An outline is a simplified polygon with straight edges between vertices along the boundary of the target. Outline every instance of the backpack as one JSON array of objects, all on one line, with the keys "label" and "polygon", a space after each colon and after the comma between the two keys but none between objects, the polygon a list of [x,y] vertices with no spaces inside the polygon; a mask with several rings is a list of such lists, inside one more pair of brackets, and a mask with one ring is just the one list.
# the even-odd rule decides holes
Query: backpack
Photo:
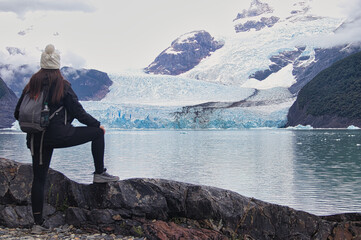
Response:
[{"label": "backpack", "polygon": [[[50,121],[55,115],[57,113],[63,109],[63,105],[59,108],[49,117],[50,111],[47,104],[48,96],[48,87],[45,87],[40,93],[36,99],[31,98],[29,93],[25,93],[19,109],[19,124],[22,131],[31,134],[31,152],[34,157],[34,133],[41,133],[40,152],[40,160],[39,165],[43,165],[42,158],[42,151],[44,134],[48,125]],[[67,113],[65,109],[65,125],[67,118]]]},{"label": "backpack", "polygon": [[63,105],[58,109],[50,116],[49,115],[50,109],[48,108],[47,101],[48,90],[47,88],[43,90],[45,91],[41,91],[39,96],[35,99],[30,98],[29,92],[24,95],[24,96],[19,109],[19,124],[22,131],[28,133],[37,133],[45,131],[47,126],[49,125],[50,120],[54,117],[56,113],[63,109]]}]

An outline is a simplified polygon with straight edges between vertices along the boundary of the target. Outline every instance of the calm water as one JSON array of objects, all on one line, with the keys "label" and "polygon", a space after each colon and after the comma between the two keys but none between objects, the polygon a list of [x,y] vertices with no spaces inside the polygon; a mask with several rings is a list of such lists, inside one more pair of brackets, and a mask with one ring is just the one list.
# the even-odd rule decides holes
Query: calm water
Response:
[{"label": "calm water", "polygon": [[[309,130],[265,129],[259,130],[211,131],[130,131],[108,130],[106,136],[106,166],[110,173],[118,175],[123,179],[137,177],[173,179],[185,182],[215,186],[235,191],[245,196],[252,197],[270,202],[288,206],[320,215],[348,212],[361,212],[361,130]],[[55,149],[53,157],[51,167],[62,172],[72,179],[79,182],[88,183],[92,181],[93,164],[90,152],[90,143],[81,146],[65,149]],[[0,131],[0,156],[22,162],[30,162],[30,152],[25,146],[25,135],[18,132]]]}]

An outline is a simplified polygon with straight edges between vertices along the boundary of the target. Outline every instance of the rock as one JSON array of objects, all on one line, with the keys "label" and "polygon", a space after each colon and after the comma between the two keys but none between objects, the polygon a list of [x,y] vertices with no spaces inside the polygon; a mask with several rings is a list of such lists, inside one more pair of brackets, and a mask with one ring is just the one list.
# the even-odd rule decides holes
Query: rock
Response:
[{"label": "rock", "polygon": [[[214,187],[196,185],[161,179],[129,179],[107,184],[78,184],[57,171],[50,169],[46,191],[44,215],[46,226],[58,227],[65,224],[70,224],[89,232],[100,232],[143,237],[150,239],[227,239],[231,238],[244,239],[341,239],[353,239],[361,237],[361,214],[347,214],[323,217],[313,215],[308,213],[242,196],[234,192]],[[25,227],[32,224],[31,205],[28,195],[30,191],[29,184],[20,185],[20,179],[30,178],[29,171],[32,166],[1,158],[0,163],[0,174],[3,185],[0,197],[0,224],[9,227]],[[18,196],[21,191],[25,197]],[[16,183],[11,179],[18,179]]]},{"label": "rock", "polygon": [[258,71],[250,75],[249,78],[254,78],[258,80],[263,80],[273,73],[277,72],[281,69],[289,64],[292,64],[301,54],[305,49],[305,47],[298,47],[296,50],[292,51],[284,51],[279,53],[279,54],[271,56],[270,59],[272,63],[269,67],[269,69],[263,70]]},{"label": "rock", "polygon": [[165,50],[147,67],[143,70],[147,73],[159,74],[174,75],[178,75],[187,71],[193,68],[198,65],[201,60],[208,56],[213,52],[222,47],[224,43],[216,41],[214,39],[208,32],[204,31],[195,31],[183,35],[172,42],[170,47]]},{"label": "rock", "polygon": [[28,227],[32,225],[34,221],[33,221],[31,209],[31,205],[23,206],[19,206],[9,205],[11,204],[4,206],[3,204],[0,208],[0,225],[3,225],[9,227]]},{"label": "rock", "polygon": [[235,29],[236,33],[241,32],[246,32],[251,30],[252,29],[256,29],[254,30],[258,31],[266,27],[270,27],[269,28],[273,26],[278,22],[280,18],[274,16],[268,17],[270,18],[262,17],[259,21],[251,20],[250,20],[242,24],[242,23],[237,24],[235,25]]},{"label": "rock", "polygon": [[0,112],[1,110],[0,119],[0,128],[6,128],[11,127],[12,123],[15,122],[14,114],[14,110],[17,103],[18,99],[14,92],[10,89],[4,81],[0,77]]},{"label": "rock", "polygon": [[266,3],[262,3],[261,1],[257,0],[252,0],[251,4],[248,10],[243,9],[242,13],[238,13],[236,18],[233,20],[235,21],[242,18],[258,16],[264,14],[269,13],[273,13],[273,9]]},{"label": "rock", "polygon": [[29,203],[30,201],[30,192],[32,180],[32,169],[30,165],[20,165],[18,169],[17,174],[11,181],[9,187],[9,194],[15,203],[20,205]]},{"label": "rock", "polygon": [[144,225],[144,229],[146,236],[152,236],[148,239],[191,239],[195,240],[210,239],[219,240],[228,239],[227,237],[216,231],[207,229],[197,228],[193,228],[183,227],[172,222],[167,223],[163,221],[156,221],[152,223]]},{"label": "rock", "polygon": [[65,219],[66,223],[76,226],[77,227],[86,224],[89,219],[88,217],[89,215],[89,211],[81,208],[73,207],[69,207],[66,211]]}]

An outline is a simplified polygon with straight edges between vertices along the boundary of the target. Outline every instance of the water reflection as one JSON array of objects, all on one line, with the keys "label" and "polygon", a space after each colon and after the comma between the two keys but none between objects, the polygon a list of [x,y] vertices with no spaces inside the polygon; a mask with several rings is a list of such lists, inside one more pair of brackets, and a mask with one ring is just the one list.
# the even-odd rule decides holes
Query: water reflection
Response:
[{"label": "water reflection", "polygon": [[[361,141],[361,135],[359,131],[352,131],[340,130],[336,131],[320,130],[315,135],[315,131],[301,131],[296,134],[296,149],[295,153],[297,161],[295,168],[295,186],[297,190],[295,199],[298,199],[296,206],[307,206],[305,210],[311,210],[321,214],[330,212],[332,213],[360,211],[361,207],[361,165],[361,149],[359,144]],[[340,202],[348,202],[348,204],[340,204]]]},{"label": "water reflection", "polygon": [[[344,212],[361,211],[361,176],[360,172],[361,146],[361,131],[355,131],[305,130],[301,131],[279,129],[275,130],[201,131],[107,131],[106,138],[106,165],[110,173],[118,175],[123,179],[137,177],[163,178],[198,184],[210,185],[232,190],[244,195],[310,212],[317,214],[330,214]],[[53,157],[51,167],[64,173],[70,178],[79,182],[88,183],[92,181],[93,164],[90,152],[90,143],[81,146],[65,149],[55,149]],[[0,156],[23,162],[30,162],[30,152],[25,147],[25,135],[1,131],[0,136]]]}]

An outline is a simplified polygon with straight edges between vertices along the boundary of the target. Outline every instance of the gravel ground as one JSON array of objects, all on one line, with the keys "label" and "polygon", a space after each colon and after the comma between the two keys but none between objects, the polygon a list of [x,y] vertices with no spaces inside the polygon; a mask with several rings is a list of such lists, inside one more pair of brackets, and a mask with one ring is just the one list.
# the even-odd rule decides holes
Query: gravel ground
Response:
[{"label": "gravel ground", "polygon": [[82,240],[86,239],[93,240],[145,240],[145,238],[134,238],[136,237],[99,233],[87,233],[80,229],[75,228],[72,226],[65,225],[58,228],[55,228],[48,232],[43,234],[37,235],[31,233],[31,229],[23,228],[8,228],[0,226],[0,239],[25,240],[40,240],[44,239],[49,240]]}]

